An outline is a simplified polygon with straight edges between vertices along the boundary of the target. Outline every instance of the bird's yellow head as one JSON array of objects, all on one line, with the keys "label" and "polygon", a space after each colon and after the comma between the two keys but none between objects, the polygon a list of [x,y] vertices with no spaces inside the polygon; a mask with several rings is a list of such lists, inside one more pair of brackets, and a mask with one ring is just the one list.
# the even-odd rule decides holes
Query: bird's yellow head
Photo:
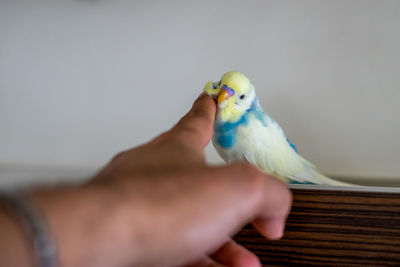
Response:
[{"label": "bird's yellow head", "polygon": [[219,82],[210,82],[206,83],[204,90],[206,93],[217,98],[218,108],[217,119],[220,119],[221,121],[234,122],[238,121],[241,117],[256,101],[256,96],[254,87],[249,80],[244,74],[237,71],[231,71],[224,74]]}]

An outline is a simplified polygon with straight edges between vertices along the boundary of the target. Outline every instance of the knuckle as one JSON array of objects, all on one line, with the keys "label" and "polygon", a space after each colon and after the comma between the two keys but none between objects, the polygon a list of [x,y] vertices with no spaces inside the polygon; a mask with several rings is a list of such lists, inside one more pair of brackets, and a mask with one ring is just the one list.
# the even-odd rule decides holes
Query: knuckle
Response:
[{"label": "knuckle", "polygon": [[190,115],[185,115],[185,116],[181,118],[181,119],[176,126],[176,130],[178,130],[184,132],[197,132],[198,128],[197,130],[196,125],[198,124],[197,117]]},{"label": "knuckle", "polygon": [[181,127],[174,132],[170,135],[166,139],[165,141],[171,144],[177,145],[186,144],[187,144],[189,138],[187,137],[191,137],[196,132],[192,128],[184,126],[185,127]]},{"label": "knuckle", "polygon": [[256,167],[246,163],[234,163],[233,166],[235,169],[240,175],[240,176],[244,177],[248,179],[259,179],[262,177],[262,173]]},{"label": "knuckle", "polygon": [[279,205],[276,205],[275,208],[278,209],[278,213],[281,215],[287,214],[289,211],[291,207],[292,201],[292,193],[291,191],[284,182],[272,176],[269,180],[267,184],[267,188],[269,196],[268,200],[274,200],[272,199],[278,200]]},{"label": "knuckle", "polygon": [[193,133],[197,133],[198,131],[198,130],[193,123],[186,123],[181,126],[180,131],[182,134],[189,133],[189,134]]},{"label": "knuckle", "polygon": [[266,193],[271,196],[272,199],[278,199],[285,211],[289,209],[291,205],[292,201],[292,194],[290,190],[285,183],[274,177],[266,174],[261,171],[256,167],[249,164],[243,163],[234,163],[232,167],[234,168],[233,170],[240,179],[242,179],[247,190],[250,190],[252,196],[256,202],[260,202],[264,199]]},{"label": "knuckle", "polygon": [[284,195],[284,202],[289,208],[292,205],[293,197],[291,190],[286,186],[285,185],[285,190],[286,188]]},{"label": "knuckle", "polygon": [[193,117],[208,118],[209,118],[209,111],[205,110],[204,108],[200,108],[194,107],[192,110],[191,114],[189,114]]},{"label": "knuckle", "polygon": [[192,143],[193,141],[194,140],[200,140],[202,137],[204,133],[202,131],[198,126],[195,121],[189,121],[178,124],[173,133],[170,137],[174,139],[179,140],[183,142],[187,142],[189,139]]},{"label": "knuckle", "polygon": [[259,170],[256,167],[246,163],[235,163],[233,167],[234,167],[234,171],[245,183],[253,192],[262,189],[265,185],[265,175]]}]

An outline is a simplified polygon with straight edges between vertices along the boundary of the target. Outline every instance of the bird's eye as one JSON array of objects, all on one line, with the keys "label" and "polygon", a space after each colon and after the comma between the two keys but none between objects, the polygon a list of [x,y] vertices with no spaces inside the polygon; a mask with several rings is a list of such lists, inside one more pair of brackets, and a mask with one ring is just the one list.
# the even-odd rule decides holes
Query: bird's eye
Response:
[{"label": "bird's eye", "polygon": [[221,81],[217,82],[216,85],[214,82],[211,86],[212,89],[216,89],[221,85]]},{"label": "bird's eye", "polygon": [[243,95],[240,96],[240,99],[244,99],[245,97],[244,93]]}]

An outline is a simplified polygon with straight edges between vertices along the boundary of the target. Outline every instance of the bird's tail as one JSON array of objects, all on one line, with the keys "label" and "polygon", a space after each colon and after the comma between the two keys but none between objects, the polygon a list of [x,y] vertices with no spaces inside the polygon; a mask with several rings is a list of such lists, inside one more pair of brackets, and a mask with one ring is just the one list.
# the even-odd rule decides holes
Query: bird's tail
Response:
[{"label": "bird's tail", "polygon": [[357,185],[344,182],[336,180],[332,178],[330,178],[320,173],[312,163],[301,157],[301,159],[303,163],[303,171],[297,175],[291,176],[289,178],[296,183],[305,183],[321,185],[345,186],[357,186]]},{"label": "bird's tail", "polygon": [[313,180],[315,179],[317,184],[329,185],[338,186],[356,186],[353,184],[344,182],[336,180],[332,178],[330,178],[320,173],[315,169],[311,168],[310,170],[314,179]]}]

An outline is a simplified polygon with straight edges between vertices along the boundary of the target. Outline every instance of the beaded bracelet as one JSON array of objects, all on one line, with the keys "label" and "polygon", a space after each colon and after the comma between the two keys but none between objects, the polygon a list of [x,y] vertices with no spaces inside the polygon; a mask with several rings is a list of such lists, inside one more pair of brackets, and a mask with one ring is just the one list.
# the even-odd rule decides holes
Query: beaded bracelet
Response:
[{"label": "beaded bracelet", "polygon": [[49,228],[44,217],[38,209],[22,194],[5,192],[7,193],[0,193],[0,200],[13,212],[19,217],[25,226],[25,230],[30,236],[32,240],[38,267],[57,267],[58,263],[57,252],[55,243],[50,233]]}]

